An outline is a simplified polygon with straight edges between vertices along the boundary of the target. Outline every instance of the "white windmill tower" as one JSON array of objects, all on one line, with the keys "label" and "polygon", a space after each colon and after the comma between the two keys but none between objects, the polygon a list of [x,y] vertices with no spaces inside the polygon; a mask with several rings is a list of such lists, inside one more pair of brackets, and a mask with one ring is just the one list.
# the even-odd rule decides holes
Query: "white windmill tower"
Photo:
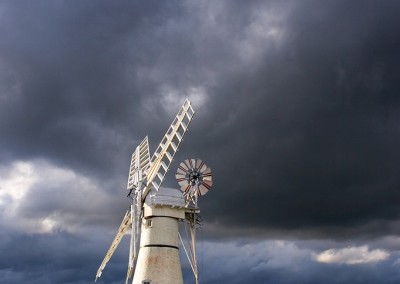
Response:
[{"label": "white windmill tower", "polygon": [[[132,202],[107,253],[96,274],[96,281],[101,275],[103,270],[119,244],[126,231],[131,227],[131,236],[128,267],[126,282],[128,284],[133,275],[132,284],[178,284],[183,283],[182,271],[179,254],[179,238],[182,243],[198,284],[198,277],[196,257],[196,221],[198,217],[197,197],[206,193],[212,184],[211,170],[201,161],[192,159],[186,160],[179,167],[176,176],[182,191],[160,187],[182,140],[195,113],[189,100],[186,100],[160,143],[151,159],[147,137],[138,145],[132,155],[127,188]],[[184,220],[188,221],[191,233],[191,242],[187,249],[184,245],[178,229],[178,222]]]}]

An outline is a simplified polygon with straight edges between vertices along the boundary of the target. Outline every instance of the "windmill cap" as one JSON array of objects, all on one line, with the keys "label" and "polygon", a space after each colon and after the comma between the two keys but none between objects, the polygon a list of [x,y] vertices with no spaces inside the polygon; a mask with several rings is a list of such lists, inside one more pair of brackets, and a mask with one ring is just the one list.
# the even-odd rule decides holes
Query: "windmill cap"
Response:
[{"label": "windmill cap", "polygon": [[175,207],[185,207],[185,200],[181,191],[177,189],[171,188],[162,187],[157,191],[154,189],[151,190],[147,196],[144,202],[148,205],[165,205]]}]

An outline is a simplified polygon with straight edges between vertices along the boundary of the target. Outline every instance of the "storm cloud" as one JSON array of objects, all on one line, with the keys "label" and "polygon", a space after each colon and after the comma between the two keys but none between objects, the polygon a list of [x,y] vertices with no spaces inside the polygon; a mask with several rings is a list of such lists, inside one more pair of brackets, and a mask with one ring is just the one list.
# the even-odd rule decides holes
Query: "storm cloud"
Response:
[{"label": "storm cloud", "polygon": [[[3,1],[0,5],[0,206],[1,251],[0,277],[4,283],[90,283],[129,204],[125,191],[131,152],[145,135],[149,136],[150,150],[154,151],[186,96],[192,101],[196,114],[164,185],[178,187],[172,175],[180,161],[187,158],[201,158],[212,168],[214,179],[213,189],[199,201],[204,222],[201,232],[202,265],[200,273],[203,283],[299,283],[365,283],[399,282],[400,216],[400,125],[400,54],[399,1],[353,1],[145,1]],[[100,283],[123,283],[127,262],[127,245],[125,241],[104,272]],[[187,262],[184,266],[185,281],[193,281]]]}]

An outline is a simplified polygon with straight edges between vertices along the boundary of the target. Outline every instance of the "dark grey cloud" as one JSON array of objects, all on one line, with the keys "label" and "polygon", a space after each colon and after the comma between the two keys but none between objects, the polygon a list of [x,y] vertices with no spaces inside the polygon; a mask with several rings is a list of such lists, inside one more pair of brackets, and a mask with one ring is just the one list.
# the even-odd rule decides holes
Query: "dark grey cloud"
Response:
[{"label": "dark grey cloud", "polygon": [[[264,238],[314,239],[362,242],[398,235],[400,173],[398,145],[400,141],[399,53],[400,31],[398,24],[399,5],[397,1],[338,1],[332,2],[310,1],[217,1],[194,2],[124,1],[71,2],[67,1],[9,1],[0,3],[0,174],[3,180],[0,191],[20,186],[15,176],[21,175],[29,190],[22,193],[0,192],[4,238],[0,243],[5,256],[13,253],[8,249],[24,243],[20,250],[29,251],[27,259],[19,252],[0,265],[1,278],[10,283],[56,283],[87,283],[95,271],[127,204],[124,188],[132,149],[147,134],[153,151],[187,95],[192,99],[197,113],[170,171],[182,160],[191,157],[200,157],[212,168],[215,179],[213,189],[200,202],[205,224],[205,237],[209,242],[251,237],[258,241]],[[291,279],[284,267],[253,271],[246,267],[240,273],[244,278],[237,277],[237,264],[219,274],[204,275],[206,283],[220,283],[229,278],[231,283],[242,283],[247,279],[262,283],[293,283],[300,279],[308,283],[348,282],[395,283],[399,276],[393,273],[400,246],[395,242],[386,248],[391,254],[390,259],[378,265],[352,267],[317,264],[309,259]],[[102,280],[109,283],[123,275],[126,267],[122,248]],[[176,187],[172,172],[165,182],[165,186]],[[55,222],[50,232],[43,233],[47,222]],[[326,249],[309,246],[308,250],[317,252]],[[339,274],[342,278],[334,280],[326,275]],[[76,273],[85,261],[85,272]],[[186,266],[184,278],[191,279]],[[29,165],[37,168],[31,174]]]},{"label": "dark grey cloud", "polygon": [[24,2],[15,4],[3,2],[2,9],[3,35],[0,45],[4,75],[8,85],[2,97],[1,128],[3,133],[2,148],[2,156],[15,156],[19,158],[41,156],[71,164],[76,167],[88,165],[109,170],[115,166],[114,156],[119,154],[117,149],[124,147],[128,151],[127,136],[132,140],[131,134],[127,130],[141,127],[135,116],[140,106],[144,91],[138,88],[133,74],[129,74],[129,68],[134,68],[126,57],[135,49],[135,42],[140,34],[137,29],[141,26],[160,24],[164,21],[159,9],[171,10],[168,6],[147,4],[142,5],[127,2],[113,3],[102,2],[94,3],[68,3],[63,0],[50,3],[42,2],[36,3]]},{"label": "dark grey cloud", "polygon": [[[211,218],[235,225],[255,227],[259,226],[308,229],[335,226],[351,227],[365,224],[374,220],[394,220],[398,219],[399,157],[397,147],[400,138],[397,123],[399,104],[397,93],[399,72],[394,62],[398,62],[399,54],[394,44],[400,34],[395,24],[394,12],[385,13],[387,7],[376,7],[372,4],[355,6],[335,3],[332,8],[323,3],[310,2],[309,6],[303,3],[293,8],[286,23],[284,45],[281,49],[267,52],[258,65],[257,71],[250,74],[243,70],[224,85],[214,102],[215,115],[208,122],[216,127],[209,129],[220,146],[208,145],[217,168],[215,188],[222,188],[226,190],[215,190],[216,200],[224,202],[204,204],[218,210]],[[395,3],[391,11],[398,8]]]},{"label": "dark grey cloud", "polygon": [[[103,244],[106,238],[101,239],[90,236],[80,236],[72,235],[64,232],[60,232],[52,235],[22,235],[11,233],[5,236],[2,234],[1,250],[3,255],[7,255],[7,258],[3,258],[0,263],[0,276],[3,283],[92,283],[100,260],[101,262],[102,254],[98,248],[106,249]],[[123,242],[120,249],[116,251],[113,260],[113,264],[107,267],[108,270],[100,283],[123,283],[121,282],[112,282],[125,272],[125,264],[126,258],[123,252],[123,248],[127,249],[127,242]]]}]

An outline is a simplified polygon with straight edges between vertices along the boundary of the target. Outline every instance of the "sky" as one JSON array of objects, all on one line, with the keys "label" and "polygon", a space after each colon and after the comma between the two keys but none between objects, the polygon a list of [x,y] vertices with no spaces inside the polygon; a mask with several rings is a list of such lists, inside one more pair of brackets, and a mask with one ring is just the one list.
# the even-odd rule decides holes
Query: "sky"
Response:
[{"label": "sky", "polygon": [[[400,283],[400,48],[400,1],[322,1],[318,0],[290,1],[132,1],[0,1],[0,256],[0,283],[80,284],[93,283],[98,268],[130,204],[126,190],[131,153],[147,134],[153,153],[186,97],[191,100],[196,113],[163,186],[179,188],[173,175],[180,162],[188,158],[200,158],[213,170],[213,188],[199,200],[203,222],[198,234],[199,283]],[[129,242],[126,236],[97,283],[125,283]],[[181,258],[185,283],[195,283],[187,261]]]}]

